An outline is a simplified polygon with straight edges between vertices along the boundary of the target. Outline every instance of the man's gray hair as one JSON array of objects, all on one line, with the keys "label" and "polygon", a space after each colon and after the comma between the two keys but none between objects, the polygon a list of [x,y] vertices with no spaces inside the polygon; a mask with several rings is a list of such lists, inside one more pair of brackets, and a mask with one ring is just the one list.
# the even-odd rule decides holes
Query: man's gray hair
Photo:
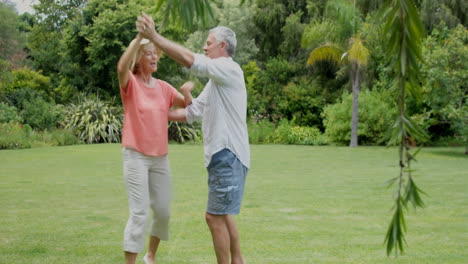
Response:
[{"label": "man's gray hair", "polygon": [[237,44],[236,35],[234,31],[227,27],[223,26],[219,26],[211,29],[209,32],[214,34],[215,37],[218,42],[225,41],[227,45],[226,44],[226,48],[228,55],[232,57],[234,55]]}]

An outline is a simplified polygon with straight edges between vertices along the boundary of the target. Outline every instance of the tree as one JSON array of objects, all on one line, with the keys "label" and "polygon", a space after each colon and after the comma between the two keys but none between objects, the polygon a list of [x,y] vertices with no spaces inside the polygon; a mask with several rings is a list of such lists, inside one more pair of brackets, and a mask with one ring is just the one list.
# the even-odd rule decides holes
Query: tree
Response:
[{"label": "tree", "polygon": [[[212,27],[220,25],[226,26],[236,31],[237,47],[233,59],[241,65],[247,64],[251,60],[253,59],[259,50],[255,44],[254,37],[254,33],[255,29],[253,25],[253,21],[254,14],[252,9],[245,6],[239,6],[238,0],[225,0],[220,3],[220,6],[214,6],[213,11],[217,18],[208,26]],[[199,29],[190,34],[185,43],[186,46],[193,51],[203,53],[202,47],[203,48],[207,35],[207,30],[201,25],[196,25]]]},{"label": "tree", "polygon": [[125,48],[136,35],[135,22],[136,18],[146,6],[142,1],[123,1],[119,0],[103,1],[90,0],[87,4],[69,23],[64,30],[63,37],[63,58],[67,63],[61,72],[63,85],[68,85],[79,91],[98,93],[106,97],[111,97],[119,94],[116,72],[116,66],[119,59]]},{"label": "tree", "polygon": [[442,22],[444,22],[449,28],[453,28],[460,24],[464,25],[466,28],[468,25],[468,17],[467,13],[468,5],[467,1],[459,0],[419,0],[420,4],[419,8],[421,16],[422,21],[427,32],[431,32],[436,26]]},{"label": "tree", "polygon": [[300,36],[302,35],[303,25],[309,22],[309,13],[308,4],[313,1],[301,0],[288,1],[276,0],[257,0],[256,2],[254,22],[257,28],[255,38],[260,51],[258,56],[261,61],[266,61],[271,57],[275,57],[280,56],[291,60],[299,58],[293,55],[299,55],[298,50],[300,47]]},{"label": "tree", "polygon": [[0,21],[0,59],[7,61],[13,62],[16,56],[21,53],[23,48],[24,48],[25,36],[19,31],[20,21],[19,17],[12,3],[8,1],[2,0],[0,3],[0,17],[3,17]]},{"label": "tree", "polygon": [[[352,129],[350,143],[350,147],[358,147],[358,134],[359,110],[359,95],[361,84],[361,80],[362,68],[367,65],[369,54],[361,39],[360,34],[358,34],[348,40],[350,45],[348,51],[344,53],[342,51],[336,44],[325,44],[313,50],[310,55],[306,63],[310,65],[316,64],[321,61],[328,61],[337,65],[341,65],[344,58],[346,58],[349,65],[349,71],[351,76],[353,97],[352,118],[351,125]],[[328,17],[333,17],[340,22],[339,25],[344,25],[342,35],[346,36],[357,26],[355,21],[359,21],[359,18],[356,18],[355,8],[347,2],[339,0],[329,2],[326,8],[329,12]],[[303,38],[303,43],[307,44],[312,42],[310,38],[314,38],[308,31]],[[339,39],[337,36],[335,39]]]},{"label": "tree", "polygon": [[424,40],[423,53],[425,64],[421,67],[421,71],[425,79],[423,86],[423,97],[422,99],[423,111],[429,117],[427,121],[432,140],[437,140],[443,137],[458,137],[467,147],[466,151],[468,152],[468,52],[468,30],[460,24],[456,28],[450,29],[442,23],[431,32],[433,33]]},{"label": "tree", "polygon": [[63,31],[74,16],[79,13],[81,9],[87,0],[39,0],[39,2],[33,6],[35,10],[33,25],[28,37],[28,44],[29,54],[36,70],[42,70],[43,74],[51,77],[52,82],[55,87],[60,81],[60,74],[62,69],[67,67],[66,62],[63,58],[65,48],[63,44]]},{"label": "tree", "polygon": [[395,195],[393,216],[386,234],[385,240],[388,256],[394,249],[396,255],[404,250],[404,237],[406,230],[406,224],[404,214],[404,210],[410,202],[415,207],[424,207],[421,197],[422,192],[416,184],[413,178],[414,172],[411,167],[411,163],[414,159],[418,151],[410,153],[411,137],[419,142],[426,140],[427,136],[425,132],[409,118],[406,112],[406,105],[407,97],[411,96],[417,100],[421,100],[421,87],[422,77],[419,70],[422,59],[422,43],[424,28],[414,1],[410,0],[390,0],[385,8],[385,28],[387,43],[387,54],[390,61],[390,66],[393,70],[393,88],[396,93],[396,100],[398,107],[398,115],[391,131],[388,143],[392,145],[396,143],[399,147],[399,162],[400,172],[398,176],[388,181],[389,185],[397,182],[397,189]]}]

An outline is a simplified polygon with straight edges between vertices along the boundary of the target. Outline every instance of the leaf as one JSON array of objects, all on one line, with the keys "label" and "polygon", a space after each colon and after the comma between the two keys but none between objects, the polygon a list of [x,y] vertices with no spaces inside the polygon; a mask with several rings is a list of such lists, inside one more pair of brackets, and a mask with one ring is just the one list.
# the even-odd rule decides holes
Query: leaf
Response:
[{"label": "leaf", "polygon": [[396,178],[393,178],[389,180],[384,183],[384,187],[390,188],[388,187],[390,187],[394,184],[396,180],[398,180],[399,177],[394,177]]},{"label": "leaf", "polygon": [[311,52],[307,61],[307,64],[310,65],[314,64],[320,61],[327,61],[331,62],[335,64],[340,64],[342,51],[336,47],[332,45],[328,44],[322,46],[315,49]]},{"label": "leaf", "polygon": [[425,194],[426,193],[419,189],[415,183],[412,178],[410,178],[405,191],[405,197],[404,201],[406,205],[410,201],[414,208],[419,207],[423,208],[425,206],[423,201],[422,201],[420,193]]}]

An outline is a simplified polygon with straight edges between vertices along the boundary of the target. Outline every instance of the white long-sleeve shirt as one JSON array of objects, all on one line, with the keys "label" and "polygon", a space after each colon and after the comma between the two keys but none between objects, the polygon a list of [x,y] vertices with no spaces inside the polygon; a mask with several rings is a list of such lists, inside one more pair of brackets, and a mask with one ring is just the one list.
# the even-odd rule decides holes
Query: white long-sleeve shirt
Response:
[{"label": "white long-sleeve shirt", "polygon": [[240,66],[230,58],[224,57],[212,59],[201,54],[195,54],[195,59],[193,64],[190,69],[198,76],[210,78],[208,82],[199,96],[191,101],[193,103],[186,108],[186,119],[189,124],[196,120],[201,120],[204,144],[205,165],[207,168],[211,160],[212,155],[225,148],[227,148],[236,155],[245,167],[250,168],[250,152],[247,125],[246,123],[247,101],[247,95],[243,72]]}]

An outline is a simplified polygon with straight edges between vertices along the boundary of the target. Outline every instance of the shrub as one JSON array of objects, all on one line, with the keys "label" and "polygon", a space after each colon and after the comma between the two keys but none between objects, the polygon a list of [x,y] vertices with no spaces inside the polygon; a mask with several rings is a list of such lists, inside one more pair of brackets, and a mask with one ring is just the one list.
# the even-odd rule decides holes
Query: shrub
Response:
[{"label": "shrub", "polygon": [[188,141],[200,142],[201,140],[201,132],[200,128],[196,127],[193,125],[183,122],[171,122],[173,121],[169,122],[168,131],[169,140],[172,140],[181,143]]},{"label": "shrub", "polygon": [[12,71],[13,79],[2,89],[7,92],[11,92],[20,89],[30,89],[45,97],[48,101],[54,97],[53,93],[53,89],[51,87],[51,82],[49,77],[43,75],[39,72],[23,67],[25,68],[16,69]]},{"label": "shrub", "polygon": [[252,144],[270,143],[269,139],[274,133],[275,129],[274,124],[268,121],[268,120],[262,119],[264,120],[257,120],[259,121],[253,120],[248,123],[249,142]]},{"label": "shrub", "polygon": [[41,92],[28,88],[21,88],[5,92],[2,99],[10,105],[16,108],[24,124],[29,124],[34,129],[42,130],[56,128],[62,117],[62,112],[60,107],[55,105],[52,101],[48,101],[43,97]]},{"label": "shrub", "polygon": [[[360,93],[359,102],[359,114],[358,135],[360,144],[375,144],[379,143],[389,128],[393,123],[393,119],[396,108],[392,108],[390,102],[392,101],[388,94],[365,90]],[[342,96],[341,102],[325,107],[322,116],[324,117],[325,135],[329,141],[339,144],[348,144],[350,139],[351,131],[352,97],[349,93],[345,92]]]},{"label": "shrub", "polygon": [[18,123],[14,122],[8,123],[0,123],[0,149],[14,149],[31,148],[31,142],[30,135],[32,131],[31,127],[28,125],[24,126]]},{"label": "shrub", "polygon": [[23,119],[25,124],[29,124],[33,129],[43,130],[56,128],[59,122],[62,120],[63,114],[60,107],[53,104],[47,102],[40,97],[37,97],[28,102],[24,104],[20,114]]},{"label": "shrub", "polygon": [[291,127],[290,132],[288,136],[288,144],[311,145],[325,145],[327,142],[325,136],[321,133],[319,129],[315,127],[307,127],[293,126],[295,127]]},{"label": "shrub", "polygon": [[36,135],[36,142],[40,142],[47,146],[63,146],[80,144],[81,142],[79,138],[70,130],[66,129],[54,129],[50,131],[45,131]]},{"label": "shrub", "polygon": [[109,102],[102,101],[98,98],[94,99],[88,98],[84,98],[77,104],[71,104],[66,107],[65,114],[65,121],[63,124],[66,129],[69,129],[75,133],[81,141],[89,144],[93,143],[112,142],[120,142],[123,117],[122,108],[114,106]]},{"label": "shrub", "polygon": [[19,115],[15,106],[9,106],[9,105],[2,102],[0,102],[0,123],[7,123],[11,122],[22,123],[22,119]]},{"label": "shrub", "polygon": [[269,143],[282,144],[287,144],[289,143],[289,139],[288,139],[291,128],[291,127],[287,119],[282,119],[279,123],[274,132],[268,139]]}]

